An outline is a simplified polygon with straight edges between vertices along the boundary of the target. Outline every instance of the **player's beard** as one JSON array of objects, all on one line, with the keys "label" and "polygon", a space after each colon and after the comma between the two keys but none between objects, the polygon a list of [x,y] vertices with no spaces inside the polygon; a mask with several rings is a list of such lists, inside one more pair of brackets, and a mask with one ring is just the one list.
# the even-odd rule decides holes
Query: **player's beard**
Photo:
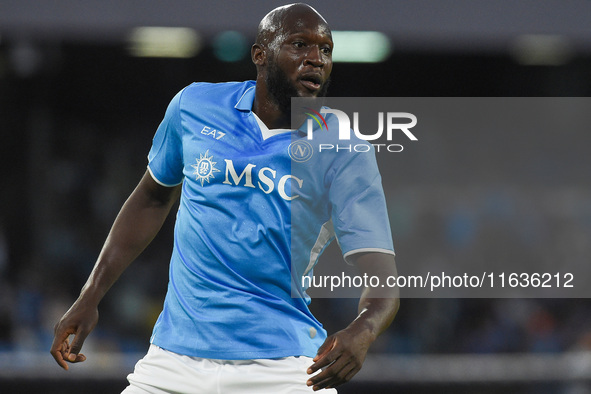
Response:
[{"label": "player's beard", "polygon": [[[283,114],[287,116],[291,116],[291,97],[299,97],[298,91],[294,85],[290,81],[284,71],[279,67],[277,65],[275,61],[271,59],[268,64],[266,80],[268,91]],[[316,97],[324,97],[327,92],[330,80],[329,79],[323,83]]]}]

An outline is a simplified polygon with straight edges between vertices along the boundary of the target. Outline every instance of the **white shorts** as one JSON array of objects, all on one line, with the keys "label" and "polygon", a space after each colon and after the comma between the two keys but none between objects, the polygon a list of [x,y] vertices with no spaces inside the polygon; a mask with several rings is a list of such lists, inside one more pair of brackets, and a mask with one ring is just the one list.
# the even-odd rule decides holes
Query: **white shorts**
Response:
[{"label": "white shorts", "polygon": [[[128,376],[129,385],[121,394],[162,394],[166,393],[185,394],[284,394],[313,393],[313,389],[305,384],[311,376],[306,371],[313,362],[311,357],[290,357],[275,359],[233,360],[221,360],[184,356],[163,349],[152,344],[146,356],[137,363],[133,373]],[[337,393],[336,389],[325,389],[322,393]]]}]

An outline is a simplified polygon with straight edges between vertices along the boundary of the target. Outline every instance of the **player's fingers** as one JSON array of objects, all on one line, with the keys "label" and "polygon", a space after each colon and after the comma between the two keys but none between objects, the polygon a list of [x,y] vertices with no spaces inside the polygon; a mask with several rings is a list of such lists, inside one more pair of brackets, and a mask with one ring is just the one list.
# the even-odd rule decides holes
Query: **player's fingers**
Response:
[{"label": "player's fingers", "polygon": [[76,334],[74,339],[71,344],[67,360],[73,363],[85,361],[87,358],[83,355],[79,355],[82,357],[78,357],[81,350],[84,342],[90,331],[81,327]]},{"label": "player's fingers", "polygon": [[75,361],[71,361],[71,358],[72,354],[70,354],[70,358],[69,361],[73,363],[83,362],[86,361],[86,356],[84,354],[80,353],[78,354],[77,354],[74,360]]},{"label": "player's fingers", "polygon": [[307,371],[308,374],[311,374],[331,364],[341,356],[341,350],[337,349],[336,343],[332,343],[332,348],[322,354],[320,354],[314,358],[315,363],[310,366]]},{"label": "player's fingers", "polygon": [[329,376],[317,382],[312,383],[308,382],[307,385],[312,387],[314,391],[332,387],[335,387],[343,383],[337,376]]},{"label": "player's fingers", "polygon": [[313,364],[308,368],[307,373],[311,374],[329,365],[334,362],[334,360],[339,356],[333,356],[332,352],[331,353],[326,354],[320,358]]},{"label": "player's fingers", "polygon": [[352,373],[354,369],[354,365],[347,360],[343,361],[339,360],[323,371],[309,380],[308,385],[312,385],[314,391],[338,386],[346,382],[356,374]]},{"label": "player's fingers", "polygon": [[64,359],[61,349],[55,350],[52,349],[50,352],[53,357],[60,367],[61,367],[66,370],[68,370],[68,366]]},{"label": "player's fingers", "polygon": [[329,336],[319,348],[317,352],[317,354],[314,358],[313,361],[317,361],[333,348],[334,344],[334,338],[333,336]]},{"label": "player's fingers", "polygon": [[61,332],[58,325],[56,325],[55,332],[55,336],[50,351],[51,354],[59,365],[66,370],[68,369],[68,366],[64,359],[64,355],[67,354],[69,346],[68,339],[69,333],[65,331]]},{"label": "player's fingers", "polygon": [[312,377],[308,381],[308,385],[316,385],[329,380],[337,374],[338,374],[341,369],[349,362],[340,358],[330,364],[320,372]]},{"label": "player's fingers", "polygon": [[346,383],[347,382],[351,380],[359,371],[362,368],[356,367],[354,367],[348,372],[345,378]]}]

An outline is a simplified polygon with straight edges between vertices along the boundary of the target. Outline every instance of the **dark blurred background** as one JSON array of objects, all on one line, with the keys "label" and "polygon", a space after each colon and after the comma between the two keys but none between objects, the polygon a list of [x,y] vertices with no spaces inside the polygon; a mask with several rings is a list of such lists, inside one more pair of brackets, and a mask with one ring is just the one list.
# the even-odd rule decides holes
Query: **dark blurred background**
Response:
[{"label": "dark blurred background", "polygon": [[[88,275],[117,212],[143,174],[152,137],[172,96],[192,81],[223,81],[253,79],[256,73],[248,54],[260,18],[281,2],[271,1],[0,1],[0,392],[119,392],[138,358],[144,353],[166,289],[173,223],[170,219],[157,239],[123,276],[100,305],[101,321],[84,346],[90,361],[63,374],[48,354],[54,324],[73,302]],[[374,31],[382,34],[362,46],[384,54],[374,62],[341,61],[334,64],[331,96],[436,97],[589,96],[591,92],[591,2],[550,0],[485,1],[481,0],[364,1],[310,1],[336,31]],[[587,180],[591,162],[584,153],[591,148],[590,136],[578,135],[555,151],[551,134],[532,156],[529,143],[517,148],[509,158],[496,155],[494,143],[477,147],[443,144],[439,157],[421,156],[419,144],[393,159],[379,156],[399,265],[422,263],[436,266],[459,259],[502,259],[519,262],[524,259],[574,259],[588,265],[591,248],[591,183]],[[588,299],[405,299],[395,324],[375,344],[363,371],[340,392],[560,393],[575,394],[591,393],[591,303]],[[356,301],[347,299],[317,299],[311,305],[329,331],[339,330],[355,316]],[[508,161],[520,167],[518,174],[498,164]],[[146,31],[144,26],[185,29]],[[441,136],[442,140],[459,141],[462,136]],[[351,36],[336,44],[346,45]]]}]

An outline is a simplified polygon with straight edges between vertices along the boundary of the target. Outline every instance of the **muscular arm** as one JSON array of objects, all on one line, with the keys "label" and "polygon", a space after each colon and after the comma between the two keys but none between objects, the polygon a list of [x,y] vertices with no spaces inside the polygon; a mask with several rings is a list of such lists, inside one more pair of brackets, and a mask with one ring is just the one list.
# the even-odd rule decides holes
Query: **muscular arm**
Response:
[{"label": "muscular arm", "polygon": [[[377,338],[392,322],[399,308],[399,289],[386,287],[368,288],[364,289],[359,302],[357,318],[346,328],[330,336],[319,349],[313,365],[309,368],[308,373],[312,374],[320,369],[324,369],[320,373],[309,379],[307,384],[317,390],[335,387],[350,380],[361,368],[369,347]],[[352,256],[353,263],[369,276],[378,276],[381,283],[385,283],[387,276],[397,276],[394,256],[382,253],[362,253]]]},{"label": "muscular arm", "polygon": [[[123,206],[116,219],[93,269],[77,300],[56,325],[54,340],[50,352],[61,367],[67,370],[69,365],[65,362],[80,362],[86,359],[85,355],[79,353],[87,336],[94,328],[98,320],[98,304],[109,289],[131,263],[149,244],[161,228],[172,206],[180,194],[180,186],[170,188],[162,186],[155,182],[147,171],[136,188]],[[70,335],[76,335],[71,343],[68,339]]]}]

